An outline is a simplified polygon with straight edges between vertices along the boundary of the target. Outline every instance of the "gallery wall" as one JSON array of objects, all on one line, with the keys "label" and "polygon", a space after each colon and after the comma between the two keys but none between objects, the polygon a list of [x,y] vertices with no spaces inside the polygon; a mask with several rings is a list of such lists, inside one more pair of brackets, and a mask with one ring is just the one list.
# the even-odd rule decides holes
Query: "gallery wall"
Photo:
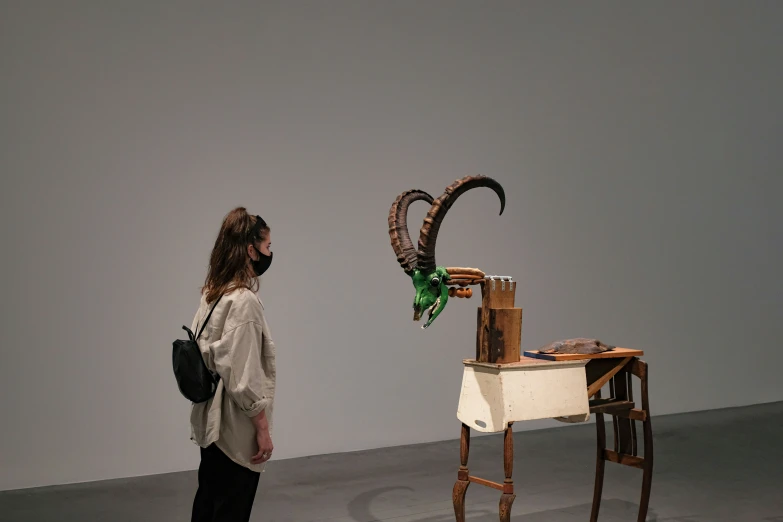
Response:
[{"label": "gallery wall", "polygon": [[[271,224],[274,262],[259,292],[279,351],[274,437],[276,459],[450,439],[460,434],[456,413],[463,358],[474,355],[476,300],[452,300],[432,328],[424,331],[412,319],[413,288],[394,258],[387,231],[388,208],[399,193],[415,187],[437,195],[452,181],[467,174],[488,174],[503,184],[509,201],[501,217],[497,197],[486,188],[468,193],[451,208],[438,237],[437,262],[514,276],[523,317],[523,349],[575,335],[646,350],[654,415],[783,400],[777,377],[783,288],[780,190],[783,33],[779,32],[783,5],[771,2],[386,2],[286,1],[209,3],[4,2],[0,8],[0,146],[3,303],[0,375],[0,490],[195,469],[199,457],[189,438],[189,406],[176,390],[170,363],[171,343],[193,319],[211,247],[223,216],[236,205],[260,214]],[[409,217],[414,239],[427,208],[418,202]],[[547,422],[518,426],[524,430],[555,425]]]}]

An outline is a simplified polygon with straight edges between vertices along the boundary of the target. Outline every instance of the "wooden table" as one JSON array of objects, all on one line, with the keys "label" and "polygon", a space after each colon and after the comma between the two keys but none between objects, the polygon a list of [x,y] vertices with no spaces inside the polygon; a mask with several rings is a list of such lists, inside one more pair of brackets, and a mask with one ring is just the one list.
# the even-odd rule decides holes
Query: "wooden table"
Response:
[{"label": "wooden table", "polygon": [[[462,424],[459,472],[453,490],[453,504],[457,522],[465,522],[465,498],[469,484],[474,483],[501,491],[499,513],[501,522],[510,522],[511,507],[515,499],[513,480],[513,443],[512,426],[514,422],[551,418],[566,422],[585,422],[595,413],[598,445],[595,483],[591,522],[597,522],[603,485],[604,467],[606,460],[644,470],[638,522],[643,522],[648,508],[652,473],[652,439],[647,391],[647,364],[638,359],[644,352],[618,347],[610,352],[592,355],[553,355],[525,352],[518,362],[506,363],[479,362],[474,359],[465,359],[457,416]],[[504,483],[498,483],[469,475],[468,464],[470,429],[486,433],[504,432]],[[612,416],[614,431],[614,451],[606,448],[604,413]],[[641,380],[642,404],[641,410],[634,407],[631,375]],[[638,457],[635,420],[644,424],[644,457]],[[601,399],[601,389],[608,385],[609,396]]]}]

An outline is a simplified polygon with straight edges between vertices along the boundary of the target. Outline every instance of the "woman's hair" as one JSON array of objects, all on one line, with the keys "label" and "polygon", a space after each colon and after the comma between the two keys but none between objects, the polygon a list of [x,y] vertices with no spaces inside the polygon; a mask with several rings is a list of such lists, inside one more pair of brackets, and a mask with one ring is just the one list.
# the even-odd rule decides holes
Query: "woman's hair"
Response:
[{"label": "woman's hair", "polygon": [[255,291],[258,282],[252,269],[249,265],[247,247],[255,241],[264,241],[268,236],[270,230],[268,226],[260,230],[257,237],[250,237],[257,218],[248,214],[244,207],[237,207],[226,215],[223,222],[211,253],[208,271],[202,293],[206,293],[206,299],[208,303],[212,303],[220,296],[239,288],[246,288]]}]

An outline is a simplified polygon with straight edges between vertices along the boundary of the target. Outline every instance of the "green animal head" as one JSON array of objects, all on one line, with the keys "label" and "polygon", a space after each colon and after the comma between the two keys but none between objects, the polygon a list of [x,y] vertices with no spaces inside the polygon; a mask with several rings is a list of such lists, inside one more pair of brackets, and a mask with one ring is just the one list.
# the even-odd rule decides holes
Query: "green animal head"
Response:
[{"label": "green animal head", "polygon": [[428,319],[422,328],[427,328],[435,319],[446,306],[448,299],[448,287],[445,283],[450,277],[444,267],[436,267],[435,270],[429,273],[425,273],[417,269],[414,270],[411,276],[416,293],[414,300],[414,321],[419,321],[424,310],[428,311]]},{"label": "green animal head", "polygon": [[[414,314],[413,321],[419,321],[426,310],[429,318],[421,328],[428,328],[446,306],[448,299],[448,287],[446,283],[450,278],[446,268],[435,263],[435,246],[439,229],[446,214],[458,197],[473,188],[488,187],[497,193],[501,203],[500,215],[505,208],[505,196],[503,188],[497,181],[485,176],[467,176],[451,184],[438,199],[434,200],[428,193],[418,190],[405,191],[397,197],[390,209],[388,220],[392,247],[403,270],[412,280],[416,292],[413,304]],[[426,201],[431,207],[420,230],[418,249],[414,248],[407,227],[407,211],[411,203],[419,200]]]}]

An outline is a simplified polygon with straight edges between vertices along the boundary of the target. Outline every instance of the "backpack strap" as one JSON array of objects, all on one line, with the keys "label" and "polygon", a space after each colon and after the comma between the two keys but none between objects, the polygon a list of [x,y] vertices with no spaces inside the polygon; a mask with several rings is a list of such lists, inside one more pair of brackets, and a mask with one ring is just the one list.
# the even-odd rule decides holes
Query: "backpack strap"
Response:
[{"label": "backpack strap", "polygon": [[198,333],[195,340],[197,340],[200,336],[204,329],[212,314],[212,313],[216,307],[222,297],[222,294],[217,300],[210,311],[205,320],[203,325],[202,325],[201,329]]}]

